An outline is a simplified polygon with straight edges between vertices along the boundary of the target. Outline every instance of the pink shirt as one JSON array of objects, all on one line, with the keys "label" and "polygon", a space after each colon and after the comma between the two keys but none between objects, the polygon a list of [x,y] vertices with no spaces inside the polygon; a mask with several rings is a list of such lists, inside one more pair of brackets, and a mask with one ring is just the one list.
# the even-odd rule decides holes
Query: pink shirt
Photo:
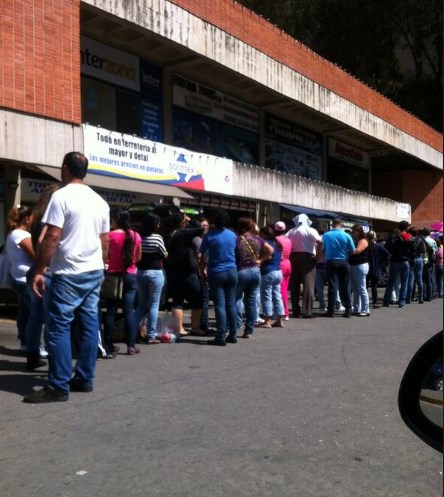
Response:
[{"label": "pink shirt", "polygon": [[438,247],[438,250],[436,256],[436,265],[443,265],[443,247]]},{"label": "pink shirt", "polygon": [[276,240],[281,244],[282,248],[282,260],[289,260],[290,255],[292,247],[292,244],[290,239],[283,235],[281,235],[276,237]]},{"label": "pink shirt", "polygon": [[139,234],[131,230],[131,232],[134,238],[134,249],[133,258],[131,266],[125,269],[123,262],[123,248],[125,237],[125,232],[116,230],[110,232],[109,237],[109,254],[107,264],[108,264],[108,268],[107,272],[114,272],[135,274],[137,270],[135,262],[135,255],[139,246],[141,243],[141,238]]}]

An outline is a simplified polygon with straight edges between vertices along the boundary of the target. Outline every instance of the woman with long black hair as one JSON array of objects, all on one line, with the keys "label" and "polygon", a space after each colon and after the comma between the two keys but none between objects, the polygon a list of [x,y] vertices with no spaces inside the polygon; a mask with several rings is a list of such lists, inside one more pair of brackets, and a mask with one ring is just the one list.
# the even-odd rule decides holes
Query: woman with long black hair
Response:
[{"label": "woman with long black hair", "polygon": [[[123,278],[122,304],[127,342],[127,355],[134,355],[141,351],[136,346],[137,324],[135,318],[134,306],[137,293],[136,264],[141,258],[141,238],[139,234],[131,229],[130,215],[127,209],[117,208],[111,212],[111,226],[112,230],[109,235],[109,254],[107,262],[107,274]],[[115,357],[112,341],[112,336],[115,326],[115,321],[119,302],[119,298],[106,298],[106,311],[103,322],[104,326],[103,345],[107,353],[107,358]]]}]

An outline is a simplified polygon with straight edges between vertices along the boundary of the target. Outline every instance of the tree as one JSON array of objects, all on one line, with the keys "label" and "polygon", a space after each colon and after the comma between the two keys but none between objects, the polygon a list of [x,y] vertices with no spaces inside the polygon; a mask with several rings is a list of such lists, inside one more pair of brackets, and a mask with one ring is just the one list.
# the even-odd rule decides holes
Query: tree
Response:
[{"label": "tree", "polygon": [[241,0],[242,4],[252,9],[325,58],[335,63],[437,129],[442,130],[442,0],[277,0],[273,2],[266,0]]}]

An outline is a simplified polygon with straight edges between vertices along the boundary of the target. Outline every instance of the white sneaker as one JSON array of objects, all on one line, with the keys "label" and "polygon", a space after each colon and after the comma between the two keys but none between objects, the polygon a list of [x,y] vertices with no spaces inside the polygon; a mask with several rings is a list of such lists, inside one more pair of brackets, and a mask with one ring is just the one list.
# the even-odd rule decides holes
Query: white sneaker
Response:
[{"label": "white sneaker", "polygon": [[289,316],[285,316],[284,321],[289,321]]},{"label": "white sneaker", "polygon": [[255,324],[257,325],[261,325],[265,323],[265,320],[259,317],[256,321]]},{"label": "white sneaker", "polygon": [[345,312],[345,308],[342,304],[340,307],[336,309],[336,312]]},{"label": "white sneaker", "polygon": [[48,356],[49,355],[44,346],[45,345],[40,345],[39,354],[41,359],[46,359]]}]

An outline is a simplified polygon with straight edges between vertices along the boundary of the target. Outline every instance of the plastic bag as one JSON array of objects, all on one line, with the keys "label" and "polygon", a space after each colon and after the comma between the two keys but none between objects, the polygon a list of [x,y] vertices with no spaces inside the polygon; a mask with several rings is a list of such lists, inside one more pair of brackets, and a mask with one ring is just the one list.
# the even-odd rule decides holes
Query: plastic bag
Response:
[{"label": "plastic bag", "polygon": [[164,311],[166,312],[159,313],[156,330],[156,336],[164,343],[172,343],[176,342],[180,340],[180,334],[178,330],[178,325],[177,320],[171,313]]}]

